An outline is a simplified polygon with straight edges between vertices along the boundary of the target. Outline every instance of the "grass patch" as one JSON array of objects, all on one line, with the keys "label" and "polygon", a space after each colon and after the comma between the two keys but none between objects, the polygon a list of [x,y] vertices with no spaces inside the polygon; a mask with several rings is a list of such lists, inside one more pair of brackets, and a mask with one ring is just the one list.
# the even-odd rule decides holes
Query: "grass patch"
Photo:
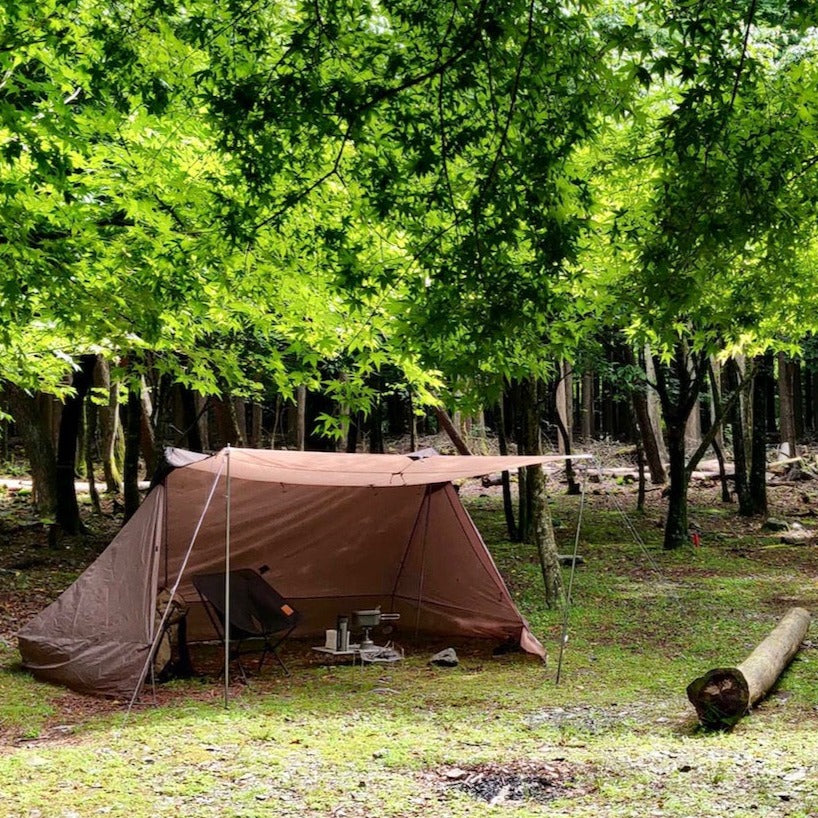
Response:
[{"label": "grass patch", "polygon": [[[704,547],[669,554],[661,551],[657,508],[633,517],[648,553],[630,539],[619,514],[602,496],[590,498],[580,548],[588,563],[577,571],[561,685],[553,683],[562,618],[542,608],[539,566],[531,547],[506,541],[500,501],[495,495],[469,499],[469,507],[521,609],[550,651],[548,667],[520,654],[493,659],[485,645],[460,645],[461,665],[448,671],[429,667],[426,647],[410,647],[406,661],[390,667],[321,667],[306,647],[289,646],[286,658],[294,673],[287,678],[272,670],[235,690],[231,709],[224,710],[217,680],[176,682],[159,690],[159,704],[144,703],[125,724],[121,704],[102,702],[37,683],[14,668],[18,658],[11,646],[0,649],[0,816],[151,816],[161,813],[203,816],[495,816],[511,809],[515,818],[547,814],[579,816],[818,815],[818,657],[811,644],[801,651],[764,704],[729,733],[701,733],[683,692],[688,682],[712,665],[740,661],[791,604],[810,604],[816,597],[816,561],[812,549],[765,549],[769,541],[752,524],[738,530],[735,516],[701,506],[694,514],[705,530]],[[56,566],[1,574],[6,601],[21,593],[49,596],[81,568],[58,560]],[[578,500],[560,495],[554,505],[561,551],[571,551]]]}]

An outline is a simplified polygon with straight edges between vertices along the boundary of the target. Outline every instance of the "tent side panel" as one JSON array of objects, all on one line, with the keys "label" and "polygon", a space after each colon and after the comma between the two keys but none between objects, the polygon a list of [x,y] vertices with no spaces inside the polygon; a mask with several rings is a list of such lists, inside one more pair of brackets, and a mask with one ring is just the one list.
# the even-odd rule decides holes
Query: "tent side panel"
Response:
[{"label": "tent side panel", "polygon": [[159,486],[151,492],[134,515],[95,562],[53,603],[28,622],[18,634],[23,665],[41,679],[63,684],[78,690],[113,695],[131,692],[144,661],[154,627],[155,565],[163,529],[164,488]]},{"label": "tent side panel", "polygon": [[428,510],[421,511],[422,516],[428,515],[428,525],[423,521],[418,526],[397,587],[396,609],[402,612],[401,628],[430,634],[474,636],[518,641],[525,650],[544,657],[545,652],[530,632],[527,624],[517,609],[481,537],[451,484],[446,484],[427,495]]}]

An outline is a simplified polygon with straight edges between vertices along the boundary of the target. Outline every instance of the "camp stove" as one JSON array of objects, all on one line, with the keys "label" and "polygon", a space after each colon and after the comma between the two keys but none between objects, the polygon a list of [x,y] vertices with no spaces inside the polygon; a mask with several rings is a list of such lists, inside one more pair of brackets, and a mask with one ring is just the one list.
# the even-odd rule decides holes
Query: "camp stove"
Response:
[{"label": "camp stove", "polygon": [[362,629],[363,634],[358,648],[363,651],[376,647],[369,634],[372,628],[376,627],[385,621],[397,621],[400,617],[400,613],[382,613],[379,608],[375,609],[352,611],[353,623],[353,627]]}]

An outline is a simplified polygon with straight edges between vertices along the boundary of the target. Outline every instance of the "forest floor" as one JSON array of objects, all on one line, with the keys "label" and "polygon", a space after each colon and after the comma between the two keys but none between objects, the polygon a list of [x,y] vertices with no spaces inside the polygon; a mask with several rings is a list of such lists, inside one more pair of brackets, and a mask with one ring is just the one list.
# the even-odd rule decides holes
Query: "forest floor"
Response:
[{"label": "forest floor", "polygon": [[[389,666],[326,665],[303,643],[289,642],[282,654],[293,675],[286,677],[272,667],[231,689],[231,707],[224,709],[222,683],[212,674],[162,685],[147,693],[126,720],[124,702],[97,699],[36,682],[20,669],[14,632],[67,585],[105,545],[119,524],[118,516],[88,517],[89,535],[48,545],[44,526],[30,514],[24,489],[0,494],[0,817],[152,816],[161,813],[198,816],[292,816],[354,818],[389,816],[679,816],[818,816],[818,638],[810,634],[768,698],[730,732],[703,732],[685,695],[686,684],[708,668],[739,663],[792,604],[818,612],[818,550],[810,535],[818,525],[818,479],[786,480],[770,487],[771,516],[803,527],[798,546],[785,543],[759,519],[740,519],[711,479],[696,480],[691,493],[691,514],[702,543],[673,553],[661,550],[663,503],[660,491],[648,491],[645,513],[635,513],[635,487],[626,474],[589,484],[579,544],[586,563],[577,569],[560,685],[555,682],[562,618],[542,607],[538,561],[531,547],[507,541],[499,489],[469,482],[461,492],[519,606],[550,654],[547,665],[519,653],[492,658],[490,644],[454,642],[461,664],[453,669],[432,668],[427,661],[440,644],[405,642],[406,660]],[[552,479],[552,511],[561,552],[572,551],[580,502]],[[208,656],[193,654],[198,671],[208,668]]]}]

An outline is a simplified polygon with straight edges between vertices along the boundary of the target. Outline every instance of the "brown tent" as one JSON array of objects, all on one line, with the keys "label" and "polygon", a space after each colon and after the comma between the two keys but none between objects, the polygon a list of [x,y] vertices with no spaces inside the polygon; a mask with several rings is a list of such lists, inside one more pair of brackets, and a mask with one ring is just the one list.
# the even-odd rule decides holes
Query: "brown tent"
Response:
[{"label": "brown tent", "polygon": [[228,449],[209,457],[171,449],[168,455],[172,468],[99,558],[55,602],[31,620],[18,634],[23,664],[39,678],[93,693],[116,695],[131,693],[143,683],[158,624],[157,593],[166,588],[189,603],[188,640],[213,639],[214,633],[190,580],[199,573],[224,571],[228,546],[230,569],[270,567],[265,577],[302,615],[297,634],[313,636],[334,625],[337,614],[377,606],[400,613],[403,632],[518,640],[523,649],[544,657],[544,651],[515,606],[492,559],[452,485],[451,480],[560,459],[555,457],[429,457]]}]

